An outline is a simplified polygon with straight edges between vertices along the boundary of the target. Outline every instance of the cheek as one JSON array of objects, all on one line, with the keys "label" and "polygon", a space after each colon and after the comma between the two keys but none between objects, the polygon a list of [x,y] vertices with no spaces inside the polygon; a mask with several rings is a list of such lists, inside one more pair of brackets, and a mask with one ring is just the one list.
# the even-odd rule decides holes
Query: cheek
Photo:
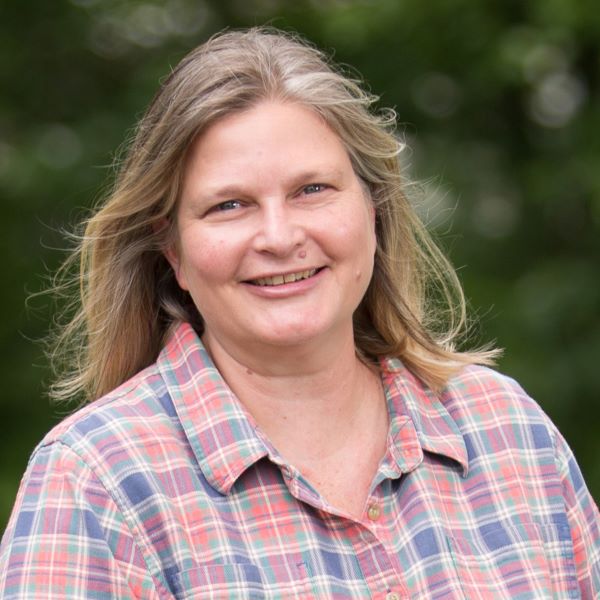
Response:
[{"label": "cheek", "polygon": [[180,278],[186,281],[189,287],[193,288],[197,285],[215,283],[229,279],[235,271],[237,262],[235,248],[223,237],[217,237],[201,236],[202,243],[194,241],[186,244],[180,271]]},{"label": "cheek", "polygon": [[329,250],[332,256],[345,263],[350,270],[344,272],[353,284],[364,290],[372,276],[376,242],[375,232],[370,219],[365,217],[367,212],[359,212],[354,219],[348,219],[348,214],[338,220],[335,225],[329,229],[330,241]]},{"label": "cheek", "polygon": [[349,253],[355,253],[358,251],[363,255],[367,256],[375,254],[376,242],[374,215],[369,206],[366,211],[363,206],[359,212],[355,215],[353,219],[344,218],[338,219],[336,230],[336,236],[340,244],[344,245]]}]

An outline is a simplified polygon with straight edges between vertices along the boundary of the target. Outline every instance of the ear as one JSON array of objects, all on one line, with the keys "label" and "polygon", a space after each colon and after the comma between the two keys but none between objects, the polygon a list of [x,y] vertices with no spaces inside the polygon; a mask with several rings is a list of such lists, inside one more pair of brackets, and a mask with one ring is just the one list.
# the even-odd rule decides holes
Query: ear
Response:
[{"label": "ear", "polygon": [[[177,240],[172,238],[175,236],[167,236],[166,243],[162,248],[162,252],[164,256],[169,263],[172,269],[179,286],[185,291],[189,290],[184,273]],[[154,233],[161,233],[165,230],[171,227],[171,223],[166,217],[161,219],[153,225]]]},{"label": "ear", "polygon": [[368,184],[365,180],[360,177],[358,177],[360,183],[363,190],[364,196],[368,206],[369,214],[372,228],[374,233],[376,233],[376,209],[375,204],[373,200],[370,188]]},{"label": "ear", "polygon": [[367,184],[362,179],[361,181],[362,185],[365,192],[365,198],[367,203],[367,207],[370,224],[372,238],[373,256],[376,252],[377,246],[377,210],[374,202],[369,188]]},{"label": "ear", "polygon": [[373,248],[373,255],[375,255],[377,248],[377,213],[375,205],[371,199],[369,202],[369,211],[370,215],[372,232]]}]

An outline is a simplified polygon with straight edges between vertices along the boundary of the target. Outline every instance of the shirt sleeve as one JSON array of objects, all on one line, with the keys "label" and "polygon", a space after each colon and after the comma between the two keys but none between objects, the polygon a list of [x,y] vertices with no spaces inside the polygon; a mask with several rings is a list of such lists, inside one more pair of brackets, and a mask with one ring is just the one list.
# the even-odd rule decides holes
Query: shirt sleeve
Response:
[{"label": "shirt sleeve", "polygon": [[158,597],[153,580],[145,567],[144,559],[131,534],[121,512],[105,488],[85,462],[70,448],[59,441],[37,448],[31,460],[20,487],[11,518],[3,537],[0,549],[0,597],[4,599],[36,599],[143,598],[154,599]]},{"label": "shirt sleeve", "polygon": [[571,528],[574,556],[582,599],[600,599],[600,515],[598,509],[587,488],[578,465],[573,454],[562,436],[558,433],[557,440],[557,451],[562,482],[567,516]]}]

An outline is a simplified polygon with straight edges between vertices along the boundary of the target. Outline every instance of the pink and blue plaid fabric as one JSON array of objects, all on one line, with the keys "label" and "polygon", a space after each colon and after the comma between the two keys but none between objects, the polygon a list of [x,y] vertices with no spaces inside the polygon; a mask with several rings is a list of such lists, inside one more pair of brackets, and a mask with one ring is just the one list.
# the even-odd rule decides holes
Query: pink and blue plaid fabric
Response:
[{"label": "pink and blue plaid fabric", "polygon": [[440,399],[427,392],[397,359],[381,361],[390,415],[389,449],[379,468],[362,519],[355,520],[329,506],[293,466],[286,463],[257,428],[225,384],[192,328],[181,324],[156,363],[103,399],[73,414],[51,432],[34,452],[20,489],[13,515],[3,538],[0,559],[0,596],[5,599],[210,598],[469,599],[600,598],[600,547],[599,514],[568,447],[538,406],[512,381],[486,368],[471,367],[454,379]]}]

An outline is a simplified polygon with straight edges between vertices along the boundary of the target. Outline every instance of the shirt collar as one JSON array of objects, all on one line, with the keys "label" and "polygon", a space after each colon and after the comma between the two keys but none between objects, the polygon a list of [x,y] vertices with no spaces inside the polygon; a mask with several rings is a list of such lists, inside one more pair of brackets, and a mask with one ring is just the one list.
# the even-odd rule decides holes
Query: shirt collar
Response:
[{"label": "shirt collar", "polygon": [[390,417],[390,433],[393,437],[391,451],[397,467],[402,473],[417,467],[422,458],[422,451],[444,456],[457,462],[462,468],[463,477],[468,473],[468,458],[465,440],[456,423],[448,411],[441,398],[427,388],[397,359],[382,359],[380,363]]},{"label": "shirt collar", "polygon": [[257,433],[254,422],[222,378],[197,334],[189,324],[183,322],[177,328],[158,358],[157,365],[167,387],[187,438],[203,473],[210,485],[222,494],[228,494],[238,477],[253,464],[269,454],[269,449]]},{"label": "shirt collar", "polygon": [[[181,323],[176,329],[158,358],[157,365],[170,394],[182,426],[201,469],[209,484],[222,494],[228,494],[235,482],[244,471],[267,455],[277,464],[281,464],[281,458],[262,436],[252,418],[224,381],[194,329],[188,323]],[[465,475],[468,468],[467,452],[464,440],[456,424],[441,401],[429,391],[396,359],[381,360],[382,378],[386,393],[390,418],[389,452],[392,464],[383,467],[388,477],[396,477],[417,467],[426,451],[451,458],[461,465]]]}]

